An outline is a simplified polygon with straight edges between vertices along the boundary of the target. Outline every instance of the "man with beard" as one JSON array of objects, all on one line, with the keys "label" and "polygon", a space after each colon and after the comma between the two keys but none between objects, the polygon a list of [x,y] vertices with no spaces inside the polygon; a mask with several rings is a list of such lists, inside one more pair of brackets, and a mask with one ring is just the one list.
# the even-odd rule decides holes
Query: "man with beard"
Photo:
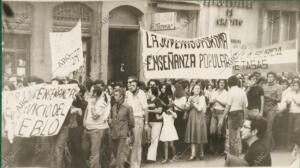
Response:
[{"label": "man with beard", "polygon": [[134,126],[135,124],[134,130],[134,134],[135,140],[133,144],[131,156],[131,168],[140,168],[141,166],[142,152],[142,135],[144,127],[144,122],[145,120],[145,129],[149,129],[148,123],[148,119],[143,117],[147,117],[147,115],[145,115],[147,108],[147,101],[146,96],[143,90],[139,89],[139,83],[137,79],[137,78],[132,77],[128,79],[128,87],[129,91],[126,92],[126,103],[127,103],[131,106],[133,110],[134,120]]},{"label": "man with beard", "polygon": [[241,134],[242,140],[246,142],[249,146],[249,148],[243,159],[236,156],[231,155],[227,155],[225,166],[229,167],[240,166],[238,167],[245,166],[256,166],[258,167],[267,166],[271,167],[271,156],[263,142],[262,139],[267,129],[267,124],[266,120],[259,116],[252,116],[245,120],[241,129]]}]

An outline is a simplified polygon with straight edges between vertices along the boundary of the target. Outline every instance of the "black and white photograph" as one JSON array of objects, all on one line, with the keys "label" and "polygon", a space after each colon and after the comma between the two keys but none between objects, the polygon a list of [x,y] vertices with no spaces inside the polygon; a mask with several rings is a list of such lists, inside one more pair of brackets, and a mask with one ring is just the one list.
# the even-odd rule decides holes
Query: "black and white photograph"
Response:
[{"label": "black and white photograph", "polygon": [[217,167],[283,167],[300,168],[300,0],[287,1],[248,0],[59,0],[1,0],[2,35],[1,156],[1,168],[176,168]]}]

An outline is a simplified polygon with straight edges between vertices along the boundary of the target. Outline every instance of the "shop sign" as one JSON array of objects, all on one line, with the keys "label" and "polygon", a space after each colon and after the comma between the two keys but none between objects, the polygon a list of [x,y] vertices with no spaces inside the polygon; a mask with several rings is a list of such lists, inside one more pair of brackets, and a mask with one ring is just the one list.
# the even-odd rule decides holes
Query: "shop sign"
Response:
[{"label": "shop sign", "polygon": [[204,0],[203,2],[203,6],[207,6],[207,7],[211,6],[220,7],[239,8],[252,9],[253,7],[253,2],[251,1],[236,1],[220,0]]},{"label": "shop sign", "polygon": [[227,9],[225,13],[225,17],[223,18],[217,18],[216,20],[216,24],[219,26],[226,26],[230,24],[232,26],[236,26],[238,27],[242,26],[243,22],[243,20],[241,19],[236,18],[232,18],[233,16],[233,9]]},{"label": "shop sign", "polygon": [[152,15],[152,30],[156,31],[161,30],[173,30],[175,29],[176,17],[176,13],[174,12],[167,12],[165,13],[156,13]]}]

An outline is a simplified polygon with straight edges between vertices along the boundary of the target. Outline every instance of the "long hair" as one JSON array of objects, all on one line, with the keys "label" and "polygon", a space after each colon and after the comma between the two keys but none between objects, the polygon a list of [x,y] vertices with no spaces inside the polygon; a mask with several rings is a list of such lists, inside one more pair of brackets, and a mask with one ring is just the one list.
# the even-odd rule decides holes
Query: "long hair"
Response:
[{"label": "long hair", "polygon": [[164,85],[166,88],[166,89],[164,94],[169,95],[167,96],[172,95],[171,85],[170,85],[166,83],[163,83],[160,85],[160,89],[162,89]]},{"label": "long hair", "polygon": [[192,95],[194,95],[194,89],[197,85],[198,86],[200,87],[200,91],[199,96],[200,96],[204,95],[204,91],[202,87],[201,83],[198,83],[194,85],[192,89]]},{"label": "long hair", "polygon": [[175,86],[175,92],[173,94],[175,99],[176,98],[180,98],[186,95],[185,94],[183,87],[180,83],[177,82],[174,86]]}]

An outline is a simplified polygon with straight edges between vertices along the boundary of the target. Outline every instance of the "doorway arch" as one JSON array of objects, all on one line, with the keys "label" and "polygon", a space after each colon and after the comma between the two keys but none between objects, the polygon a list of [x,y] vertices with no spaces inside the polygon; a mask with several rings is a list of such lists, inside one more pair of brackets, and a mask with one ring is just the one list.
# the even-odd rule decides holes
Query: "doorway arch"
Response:
[{"label": "doorway arch", "polygon": [[128,76],[135,75],[133,76],[138,76],[139,68],[139,59],[138,55],[139,51],[139,35],[140,23],[142,19],[143,13],[138,9],[132,6],[127,5],[123,5],[112,9],[109,13],[109,27],[108,50],[108,81],[122,81],[126,80]]}]

